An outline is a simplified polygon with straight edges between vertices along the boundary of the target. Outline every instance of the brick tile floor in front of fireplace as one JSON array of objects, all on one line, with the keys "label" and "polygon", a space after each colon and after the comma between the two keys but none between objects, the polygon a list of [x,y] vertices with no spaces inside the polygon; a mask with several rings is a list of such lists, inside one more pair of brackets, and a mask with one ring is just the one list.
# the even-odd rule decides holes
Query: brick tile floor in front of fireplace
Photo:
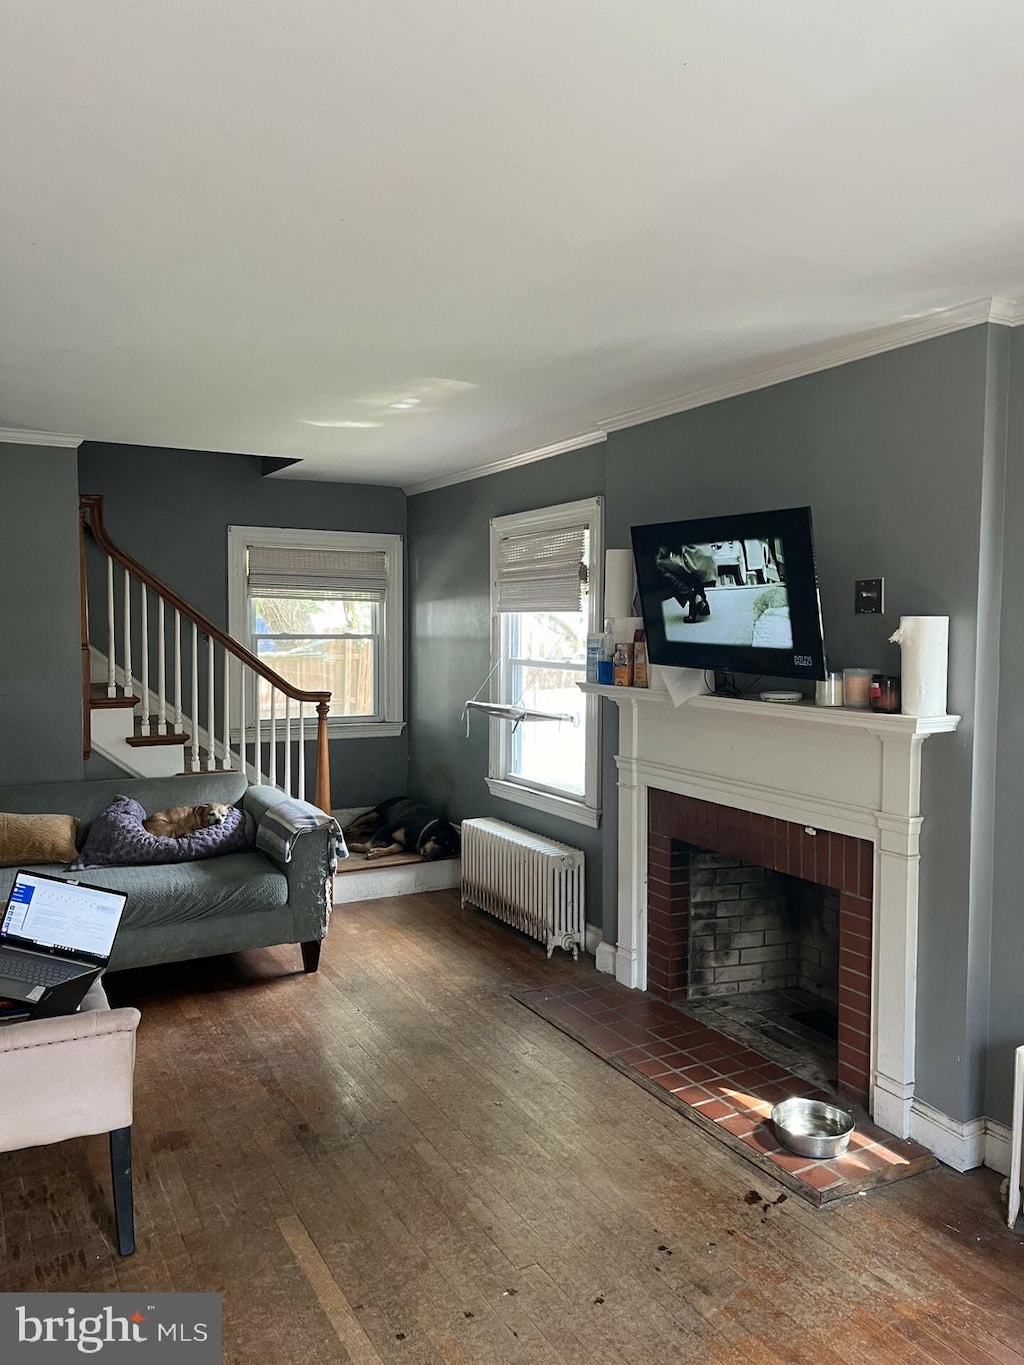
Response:
[{"label": "brick tile floor in front of fireplace", "polygon": [[789,1152],[777,1140],[769,1118],[773,1105],[793,1095],[835,1102],[837,1098],[759,1053],[651,995],[600,980],[591,984],[513,990],[514,998],[640,1084],[699,1123],[707,1131],[818,1205],[929,1169],[938,1163],[920,1144],[898,1138],[875,1125],[862,1111],[855,1110],[856,1124],[847,1153],[835,1159],[815,1160]]}]

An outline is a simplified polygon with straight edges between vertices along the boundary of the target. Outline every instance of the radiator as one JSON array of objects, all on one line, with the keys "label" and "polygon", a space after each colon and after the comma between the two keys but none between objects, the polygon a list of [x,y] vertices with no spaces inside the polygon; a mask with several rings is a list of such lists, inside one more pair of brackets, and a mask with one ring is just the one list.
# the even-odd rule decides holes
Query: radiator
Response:
[{"label": "radiator", "polygon": [[1011,1160],[1008,1191],[1008,1225],[1012,1230],[1021,1209],[1022,1199],[1022,1155],[1024,1155],[1024,1045],[1016,1048],[1011,1147]]},{"label": "radiator", "polygon": [[499,820],[491,819],[468,819],[461,822],[461,904],[471,904],[544,943],[550,958],[556,946],[572,952],[575,960],[585,940],[583,852]]}]

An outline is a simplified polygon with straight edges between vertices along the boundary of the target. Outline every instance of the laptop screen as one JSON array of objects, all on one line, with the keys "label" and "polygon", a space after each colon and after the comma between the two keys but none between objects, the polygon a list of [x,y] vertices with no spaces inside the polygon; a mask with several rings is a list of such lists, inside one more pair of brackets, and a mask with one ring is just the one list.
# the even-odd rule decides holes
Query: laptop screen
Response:
[{"label": "laptop screen", "polygon": [[19,871],[12,887],[0,935],[13,935],[46,948],[86,954],[104,960],[109,958],[126,900],[124,893],[100,889]]}]

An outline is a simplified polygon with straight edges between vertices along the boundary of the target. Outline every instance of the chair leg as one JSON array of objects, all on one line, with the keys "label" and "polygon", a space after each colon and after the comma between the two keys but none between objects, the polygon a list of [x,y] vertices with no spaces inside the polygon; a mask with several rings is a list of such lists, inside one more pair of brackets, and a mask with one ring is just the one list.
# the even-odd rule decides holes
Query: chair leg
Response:
[{"label": "chair leg", "polygon": [[303,966],[305,973],[313,973],[317,971],[319,963],[321,950],[321,940],[315,940],[302,943],[301,948]]},{"label": "chair leg", "polygon": [[132,1168],[131,1126],[110,1131],[109,1137],[110,1145],[111,1169],[116,1229],[119,1253],[124,1257],[135,1253]]}]

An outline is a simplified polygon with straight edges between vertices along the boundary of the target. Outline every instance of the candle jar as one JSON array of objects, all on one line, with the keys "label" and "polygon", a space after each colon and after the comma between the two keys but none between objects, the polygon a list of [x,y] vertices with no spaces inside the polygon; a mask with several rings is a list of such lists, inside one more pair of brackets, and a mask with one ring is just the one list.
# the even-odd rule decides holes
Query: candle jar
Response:
[{"label": "candle jar", "polygon": [[817,680],[815,687],[815,704],[819,706],[840,707],[844,704],[844,686],[842,673],[836,672],[829,672],[824,680]]},{"label": "candle jar", "polygon": [[876,670],[868,668],[843,668],[843,706],[852,709],[870,709],[872,680]]},{"label": "candle jar", "polygon": [[870,706],[873,711],[884,713],[899,713],[901,705],[900,680],[898,676],[877,674],[872,677]]}]

